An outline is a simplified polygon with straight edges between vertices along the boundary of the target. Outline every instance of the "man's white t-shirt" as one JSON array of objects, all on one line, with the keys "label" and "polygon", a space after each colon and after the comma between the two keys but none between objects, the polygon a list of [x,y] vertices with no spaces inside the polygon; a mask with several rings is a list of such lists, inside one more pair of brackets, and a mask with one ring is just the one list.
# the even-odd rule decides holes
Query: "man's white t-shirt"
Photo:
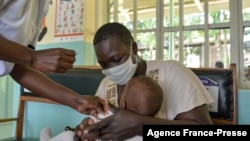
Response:
[{"label": "man's white t-shirt", "polygon": [[[147,68],[146,75],[152,78],[158,82],[161,87],[163,91],[163,99],[162,106],[156,116],[157,117],[164,119],[172,120],[180,113],[188,111],[198,106],[205,104],[212,104],[214,101],[211,95],[204,86],[200,80],[190,69],[185,67],[184,65],[177,61],[171,60],[165,61],[147,61]],[[101,82],[97,91],[96,95],[107,100],[114,105],[118,107],[117,85],[106,77],[101,81]]]},{"label": "man's white t-shirt", "polygon": [[0,60],[0,77],[9,73],[10,73],[14,66],[14,63],[11,63],[6,61]]},{"label": "man's white t-shirt", "polygon": [[[0,36],[7,39],[17,43],[21,45],[26,46],[31,45],[36,46],[37,41],[40,33],[41,33],[42,29],[41,23],[43,18],[47,14],[50,0],[1,0],[0,5]],[[6,74],[10,73],[13,68],[14,64],[6,61],[0,60],[0,76],[6,75]]]}]

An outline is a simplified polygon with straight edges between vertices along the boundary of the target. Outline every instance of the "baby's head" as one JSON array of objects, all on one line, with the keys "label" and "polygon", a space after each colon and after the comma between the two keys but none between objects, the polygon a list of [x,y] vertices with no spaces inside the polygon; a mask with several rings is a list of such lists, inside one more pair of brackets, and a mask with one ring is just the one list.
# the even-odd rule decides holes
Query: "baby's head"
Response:
[{"label": "baby's head", "polygon": [[119,107],[122,109],[126,109],[143,115],[150,116],[154,116],[159,110],[161,108],[163,96],[163,92],[159,84],[152,79],[148,77],[144,76],[138,76],[133,78],[125,85],[124,91],[120,100]]}]

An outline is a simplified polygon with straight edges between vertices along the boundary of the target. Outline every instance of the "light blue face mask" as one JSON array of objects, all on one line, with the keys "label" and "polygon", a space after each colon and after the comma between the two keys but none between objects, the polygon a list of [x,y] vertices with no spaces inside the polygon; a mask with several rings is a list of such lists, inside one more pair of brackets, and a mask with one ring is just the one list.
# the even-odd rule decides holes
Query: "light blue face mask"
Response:
[{"label": "light blue face mask", "polygon": [[127,59],[127,61],[122,64],[119,65],[111,68],[102,70],[102,72],[105,76],[119,85],[124,85],[131,79],[135,72],[137,67],[137,63],[135,64],[133,64],[131,56]]}]

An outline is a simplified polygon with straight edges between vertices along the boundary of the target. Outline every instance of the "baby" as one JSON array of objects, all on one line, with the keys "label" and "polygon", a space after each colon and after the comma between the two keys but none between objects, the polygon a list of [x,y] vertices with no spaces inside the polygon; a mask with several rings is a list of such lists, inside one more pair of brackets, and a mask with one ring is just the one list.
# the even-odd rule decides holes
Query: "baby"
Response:
[{"label": "baby", "polygon": [[162,105],[163,93],[161,88],[157,82],[150,78],[145,76],[139,76],[132,78],[127,84],[124,89],[124,91],[120,100],[119,107],[120,109],[124,109],[132,111],[143,115],[150,116],[154,116],[158,112]]},{"label": "baby", "polygon": [[[162,104],[163,94],[162,90],[158,83],[156,82],[152,79],[148,77],[144,76],[138,76],[133,78],[126,84],[126,85],[123,93],[119,103],[119,108],[128,110],[144,115],[151,116],[155,116],[161,107]],[[74,131],[65,131],[52,138],[51,136],[51,132],[49,128],[43,128],[40,134],[40,141],[74,141],[74,137],[75,133]],[[142,136],[136,136],[127,140],[133,140],[142,140]],[[104,117],[102,117],[91,117],[94,121],[95,122],[99,122],[97,121],[102,119],[99,119]],[[113,115],[109,111],[108,115]]]},{"label": "baby", "polygon": [[[147,116],[155,116],[158,112],[161,107],[163,98],[163,92],[159,84],[152,79],[148,77],[144,76],[138,76],[133,78],[129,81],[125,87],[119,104],[119,108],[128,110]],[[141,141],[143,140],[141,136],[135,136],[133,137],[126,140],[127,141]]]}]

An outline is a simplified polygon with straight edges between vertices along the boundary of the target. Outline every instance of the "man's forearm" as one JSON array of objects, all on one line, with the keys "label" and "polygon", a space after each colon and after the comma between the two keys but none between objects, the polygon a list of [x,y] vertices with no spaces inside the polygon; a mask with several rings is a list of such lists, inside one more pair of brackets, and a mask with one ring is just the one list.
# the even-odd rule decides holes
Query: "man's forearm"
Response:
[{"label": "man's forearm", "polygon": [[6,61],[27,66],[30,66],[32,63],[32,54],[33,50],[27,47],[23,46],[11,41],[4,38],[0,36],[0,59]]},{"label": "man's forearm", "polygon": [[72,107],[73,109],[77,109],[77,107],[81,104],[77,102],[80,97],[80,96],[73,91],[55,82],[47,77],[42,73],[31,68],[16,64],[14,68],[10,74],[13,79],[24,87],[33,92],[41,96],[65,105]]}]

